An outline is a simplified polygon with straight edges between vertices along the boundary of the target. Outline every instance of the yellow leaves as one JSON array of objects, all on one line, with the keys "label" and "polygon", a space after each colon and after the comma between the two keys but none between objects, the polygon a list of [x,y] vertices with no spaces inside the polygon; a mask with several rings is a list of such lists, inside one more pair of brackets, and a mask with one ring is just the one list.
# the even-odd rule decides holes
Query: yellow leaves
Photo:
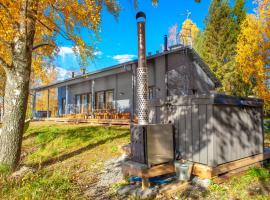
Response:
[{"label": "yellow leaves", "polygon": [[[57,39],[61,38],[61,40],[69,40],[74,47],[74,52],[81,57],[80,61],[84,64],[88,60],[93,58],[94,48],[94,42],[93,35],[97,37],[97,33],[101,22],[101,13],[104,8],[107,8],[110,13],[117,17],[120,10],[118,1],[114,0],[80,0],[76,1],[72,0],[28,0],[28,4],[25,4],[26,0],[0,0],[0,58],[2,63],[6,63],[12,68],[13,57],[14,55],[11,48],[16,40],[20,37],[24,38],[25,42],[29,47],[34,46],[40,46],[32,52],[32,80],[38,80],[45,84],[51,83],[50,77],[51,78],[45,70],[50,60],[49,57],[54,55],[57,44]],[[30,27],[35,29],[34,41],[27,41],[29,38],[23,28],[26,27],[33,19],[36,23]],[[83,28],[88,29],[90,40],[81,37],[80,30]],[[25,6],[28,6],[24,13],[23,11]],[[84,41],[90,41],[89,45]],[[49,45],[42,45],[44,44],[51,44]]]},{"label": "yellow leaves", "polygon": [[[238,38],[237,48],[236,63],[237,63],[236,68],[242,76],[243,80],[253,88],[253,94],[257,95],[265,100],[270,100],[270,94],[268,89],[265,83],[268,78],[267,75],[267,70],[266,68],[267,64],[266,59],[267,61],[266,49],[262,48],[266,42],[265,39],[264,28],[262,25],[263,23],[254,15],[247,15],[241,26],[241,31]],[[253,78],[256,81],[252,81]]]},{"label": "yellow leaves", "polygon": [[187,45],[192,45],[194,43],[195,39],[197,36],[199,32],[199,30],[197,26],[192,20],[188,19],[187,19],[183,22],[182,27],[182,28],[180,32],[180,39],[182,44]]}]

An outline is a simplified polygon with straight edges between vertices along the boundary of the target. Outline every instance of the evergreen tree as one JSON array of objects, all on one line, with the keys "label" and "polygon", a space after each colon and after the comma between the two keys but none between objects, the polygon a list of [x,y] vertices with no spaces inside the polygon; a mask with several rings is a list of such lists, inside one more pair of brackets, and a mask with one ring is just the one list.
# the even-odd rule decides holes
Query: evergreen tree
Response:
[{"label": "evergreen tree", "polygon": [[204,36],[204,32],[200,31],[199,31],[194,41],[194,45],[193,47],[199,55],[201,55],[203,51],[203,46]]},{"label": "evergreen tree", "polygon": [[216,75],[221,81],[223,86],[222,90],[226,91],[232,94],[238,93],[235,90],[237,82],[239,78],[235,71],[235,64],[234,57],[236,53],[236,45],[237,39],[240,29],[240,25],[242,21],[245,17],[246,11],[244,10],[245,0],[236,0],[234,8],[230,6],[227,0],[212,0],[209,10],[208,16],[206,18],[205,22],[206,26],[203,38],[201,54],[205,61]]}]

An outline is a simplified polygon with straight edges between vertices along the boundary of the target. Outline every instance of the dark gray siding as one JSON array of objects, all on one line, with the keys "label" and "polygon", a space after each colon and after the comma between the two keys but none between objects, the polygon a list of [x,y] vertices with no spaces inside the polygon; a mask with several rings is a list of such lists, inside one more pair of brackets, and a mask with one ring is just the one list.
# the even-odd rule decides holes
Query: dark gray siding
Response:
[{"label": "dark gray siding", "polygon": [[214,104],[215,95],[208,95],[201,97],[195,96],[179,97],[175,97],[167,102],[167,105],[160,101],[152,101],[150,105],[150,110],[149,117],[151,123],[170,123],[174,124],[174,128],[176,149],[176,153],[180,155],[184,159],[210,166],[214,166],[243,158],[261,153],[263,152],[263,140],[262,117],[262,106],[245,106],[222,104]]},{"label": "dark gray siding", "polygon": [[[214,89],[214,84],[207,76],[204,72],[192,59],[192,58],[185,53],[176,52],[167,55],[168,57],[168,67],[165,66],[165,55],[157,57],[148,61],[149,77],[149,86],[153,88],[155,99],[165,100],[167,93],[165,80],[168,75],[168,83],[169,95],[190,95],[195,92],[198,94],[207,94]],[[92,79],[91,76],[81,79],[80,83],[77,79],[75,84],[68,85],[68,104],[75,104],[75,94],[91,93],[92,88],[92,82],[94,79],[94,92],[109,90],[114,90],[114,96],[116,108],[120,112],[131,112],[131,114],[135,114],[136,94],[134,91],[136,91],[136,64],[130,64],[118,69],[113,69],[110,75],[110,71],[102,72],[104,74],[95,74]],[[168,73],[166,73],[166,68],[168,69]]]},{"label": "dark gray siding", "polygon": [[261,107],[247,107],[225,106],[217,105],[213,107],[214,111],[214,117],[213,130],[216,134],[216,138],[217,148],[216,146],[217,165],[232,160],[237,160],[251,155],[255,155],[263,152],[262,143],[263,145],[263,139],[261,122],[262,116]]}]

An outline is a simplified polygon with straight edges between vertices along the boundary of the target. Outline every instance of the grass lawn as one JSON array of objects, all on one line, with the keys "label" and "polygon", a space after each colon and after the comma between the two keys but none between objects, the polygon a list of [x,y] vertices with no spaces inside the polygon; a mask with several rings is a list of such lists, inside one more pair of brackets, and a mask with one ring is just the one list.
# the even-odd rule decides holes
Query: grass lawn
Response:
[{"label": "grass lawn", "polygon": [[36,122],[31,124],[23,140],[22,164],[38,168],[37,173],[31,173],[21,180],[13,179],[9,178],[5,175],[1,175],[0,180],[0,199],[85,199],[83,194],[86,189],[97,181],[98,174],[102,171],[104,161],[119,156],[118,146],[129,142],[129,132],[127,128],[107,127],[98,127],[86,125],[73,125],[40,123]]},{"label": "grass lawn", "polygon": [[199,187],[192,187],[176,194],[179,199],[195,199],[218,200],[260,200],[270,200],[270,178],[269,167],[266,168],[250,168],[247,172],[240,176],[233,177],[228,181],[222,184],[216,184],[212,183],[207,190]]},{"label": "grass lawn", "polygon": [[[87,190],[98,182],[99,176],[104,171],[104,162],[110,159],[118,157],[120,154],[118,147],[129,142],[129,132],[128,128],[91,126],[84,124],[76,125],[72,125],[38,122],[33,122],[30,126],[23,140],[22,164],[39,169],[34,173],[30,173],[21,179],[13,179],[5,174],[5,168],[0,167],[0,195],[0,199],[10,200],[21,199],[90,199],[84,195]],[[270,189],[270,174],[267,168],[253,168],[243,175],[238,176],[223,184],[212,184],[207,190],[197,189],[182,191],[174,195],[181,199],[270,199],[269,193]],[[115,183],[111,188],[110,192],[116,190],[121,183]],[[266,133],[266,137],[270,139],[270,133]],[[119,199],[115,196],[114,199]]]}]

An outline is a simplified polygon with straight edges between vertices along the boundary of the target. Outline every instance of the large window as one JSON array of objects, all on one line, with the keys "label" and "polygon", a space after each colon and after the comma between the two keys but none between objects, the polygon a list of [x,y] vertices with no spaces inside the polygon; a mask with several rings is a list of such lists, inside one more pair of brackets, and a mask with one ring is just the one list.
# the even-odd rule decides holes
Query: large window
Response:
[{"label": "large window", "polygon": [[80,113],[81,111],[81,95],[75,95],[75,106],[76,104],[75,109],[75,113]]},{"label": "large window", "polygon": [[81,107],[81,113],[87,113],[87,94],[82,94],[84,95],[81,95],[82,102]]},{"label": "large window", "polygon": [[104,103],[105,98],[104,97],[104,91],[100,92],[96,92],[96,109],[104,109],[105,108]]},{"label": "large window", "polygon": [[66,98],[62,98],[62,109],[61,114],[66,114]]},{"label": "large window", "polygon": [[110,91],[106,91],[105,94],[105,102],[106,100],[105,106],[106,104],[106,109],[113,109],[114,108],[113,103],[113,91],[112,90]]},{"label": "large window", "polygon": [[106,90],[108,91],[104,91],[96,92],[95,99],[95,108],[98,109],[114,109],[114,102],[113,104],[114,99],[113,90]]}]

